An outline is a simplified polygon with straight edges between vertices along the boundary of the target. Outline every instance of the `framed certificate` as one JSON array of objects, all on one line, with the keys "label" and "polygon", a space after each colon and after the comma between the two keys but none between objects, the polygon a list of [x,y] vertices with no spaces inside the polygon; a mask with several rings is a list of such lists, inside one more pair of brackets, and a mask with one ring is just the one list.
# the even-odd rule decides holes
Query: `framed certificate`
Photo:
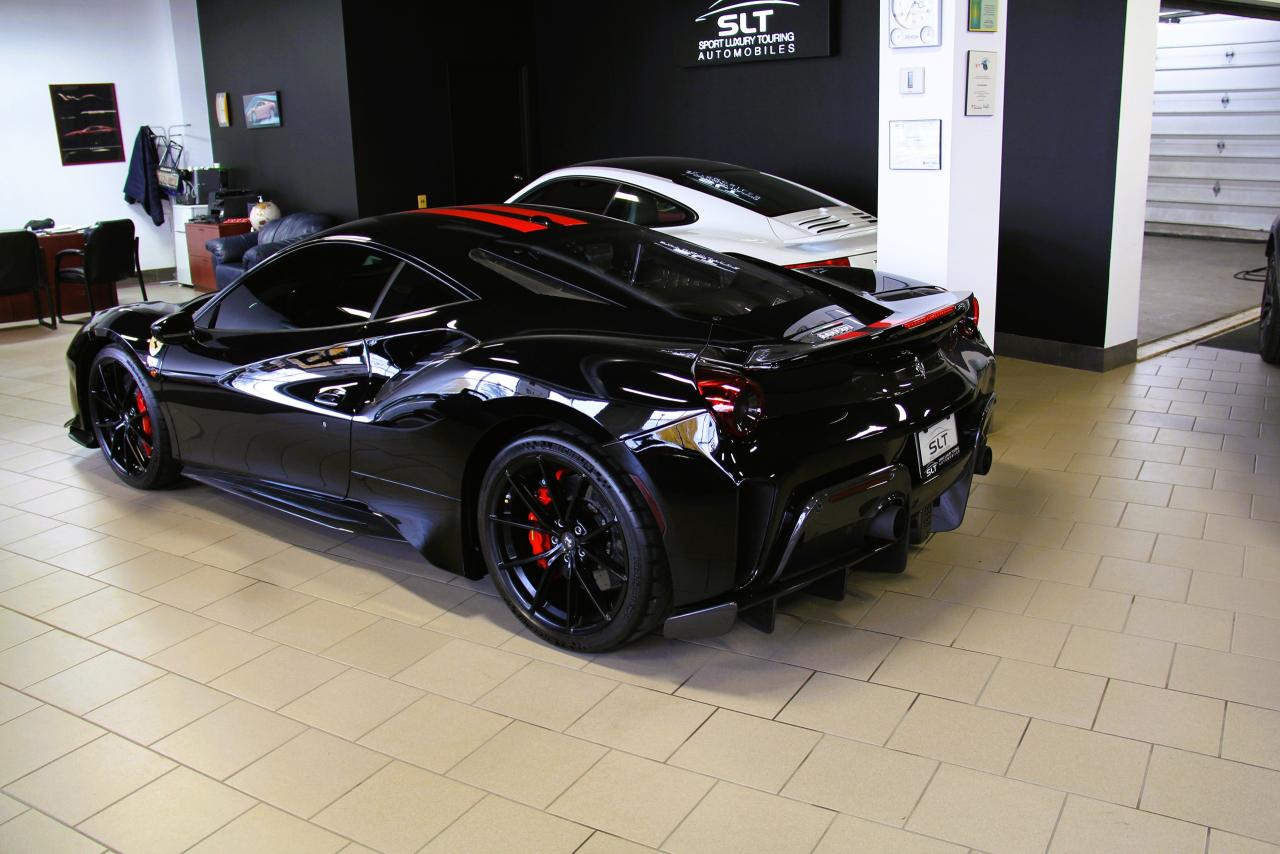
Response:
[{"label": "framed certificate", "polygon": [[889,122],[889,169],[894,170],[941,170],[941,131],[942,121],[938,119],[898,120]]},{"label": "framed certificate", "polygon": [[968,0],[968,32],[996,32],[998,25],[998,0]]},{"label": "framed certificate", "polygon": [[998,56],[996,52],[968,50],[965,116],[991,116],[995,115],[996,87],[996,76]]}]

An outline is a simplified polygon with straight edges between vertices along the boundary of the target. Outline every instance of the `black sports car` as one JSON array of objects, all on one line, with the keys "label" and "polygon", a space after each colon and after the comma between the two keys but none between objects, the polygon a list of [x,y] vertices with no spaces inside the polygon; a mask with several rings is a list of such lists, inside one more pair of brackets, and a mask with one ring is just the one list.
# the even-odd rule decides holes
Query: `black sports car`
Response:
[{"label": "black sports car", "polygon": [[620,221],[553,208],[472,205],[387,215],[339,226],[273,256],[225,290],[178,305],[145,303],[102,311],[76,335],[68,351],[75,440],[99,447],[122,480],[141,489],[166,486],[181,474],[341,528],[403,537],[434,564],[474,578],[488,572],[516,615],[539,636],[568,648],[598,652],[660,628],[673,637],[725,632],[738,616],[770,629],[777,596],[802,589],[839,599],[850,565],[901,571],[909,542],[961,524],[973,475],[991,465],[985,439],[994,400],[994,359],[976,328],[978,306],[970,297],[864,270],[829,278],[717,253]]}]

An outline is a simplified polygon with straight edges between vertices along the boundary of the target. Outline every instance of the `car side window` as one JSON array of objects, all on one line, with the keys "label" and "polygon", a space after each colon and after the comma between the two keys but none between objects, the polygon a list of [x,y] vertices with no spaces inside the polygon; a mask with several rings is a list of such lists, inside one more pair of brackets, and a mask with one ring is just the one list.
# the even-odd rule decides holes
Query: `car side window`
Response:
[{"label": "car side window", "polygon": [[520,202],[527,204],[538,204],[561,207],[591,213],[602,214],[613,199],[617,186],[617,182],[585,178],[570,178],[553,181],[535,188],[529,193],[521,198]]},{"label": "car side window", "polygon": [[258,331],[273,331],[316,328],[349,324],[368,320],[389,276],[399,264],[399,260],[364,246],[339,243],[316,243],[282,255],[249,272],[217,303],[209,324],[210,328]]},{"label": "car side window", "polygon": [[696,218],[692,211],[668,199],[643,189],[625,184],[618,186],[608,206],[604,212],[606,216],[626,221],[636,225],[661,228],[687,224],[693,222]]},{"label": "car side window", "polygon": [[375,314],[379,318],[393,317],[429,309],[457,301],[462,298],[460,294],[440,280],[406,261],[395,275]]}]

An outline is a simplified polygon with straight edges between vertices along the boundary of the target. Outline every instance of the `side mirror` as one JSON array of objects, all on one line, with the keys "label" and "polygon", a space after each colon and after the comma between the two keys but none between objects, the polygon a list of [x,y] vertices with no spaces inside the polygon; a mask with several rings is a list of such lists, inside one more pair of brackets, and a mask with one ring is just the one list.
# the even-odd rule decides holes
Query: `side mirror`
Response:
[{"label": "side mirror", "polygon": [[151,329],[152,336],[157,340],[163,343],[173,343],[190,337],[194,331],[194,321],[191,313],[184,311],[179,311],[158,320],[152,324]]}]

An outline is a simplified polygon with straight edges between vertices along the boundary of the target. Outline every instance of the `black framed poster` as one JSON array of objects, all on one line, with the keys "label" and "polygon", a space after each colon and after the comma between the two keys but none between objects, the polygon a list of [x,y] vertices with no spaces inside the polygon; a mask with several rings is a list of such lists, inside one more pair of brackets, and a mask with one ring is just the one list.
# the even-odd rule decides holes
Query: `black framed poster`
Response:
[{"label": "black framed poster", "polygon": [[114,83],[99,83],[95,84],[53,84],[49,86],[61,159],[64,166],[117,162],[125,161]]},{"label": "black framed poster", "polygon": [[687,0],[679,6],[688,15],[688,22],[680,29],[688,46],[682,47],[686,67],[825,56],[831,54],[830,19],[830,0]]}]

